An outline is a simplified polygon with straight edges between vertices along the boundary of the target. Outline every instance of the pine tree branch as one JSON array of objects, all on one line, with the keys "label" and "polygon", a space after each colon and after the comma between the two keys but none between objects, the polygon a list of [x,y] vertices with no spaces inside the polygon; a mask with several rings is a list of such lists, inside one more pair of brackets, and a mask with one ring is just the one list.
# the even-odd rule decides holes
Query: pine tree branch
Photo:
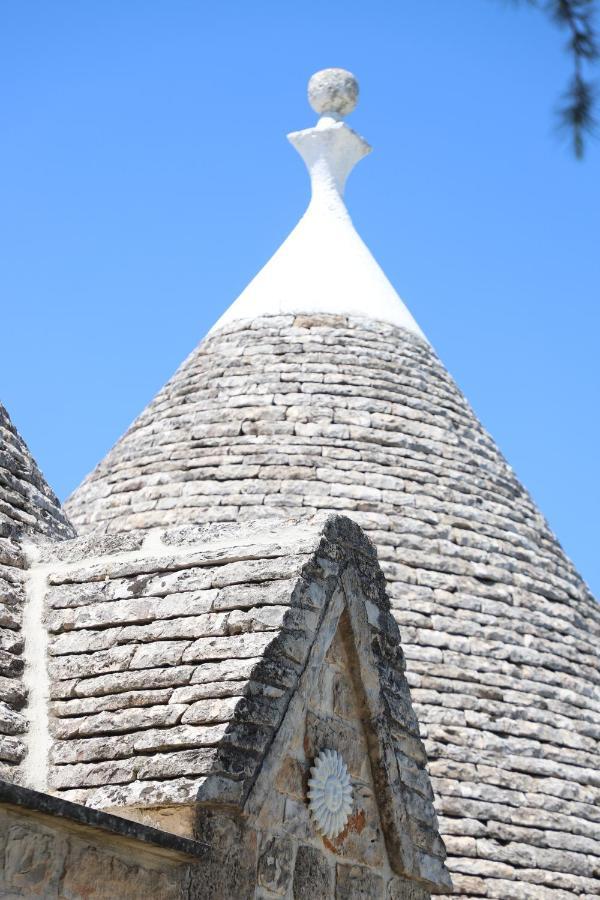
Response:
[{"label": "pine tree branch", "polygon": [[588,69],[596,63],[600,55],[600,47],[595,26],[596,0],[513,0],[517,5],[525,3],[541,10],[560,28],[568,32],[566,48],[572,59],[573,73],[557,111],[559,128],[569,132],[576,157],[581,159],[584,153],[586,138],[596,134],[597,122],[595,114],[597,97],[597,88],[587,75]]}]

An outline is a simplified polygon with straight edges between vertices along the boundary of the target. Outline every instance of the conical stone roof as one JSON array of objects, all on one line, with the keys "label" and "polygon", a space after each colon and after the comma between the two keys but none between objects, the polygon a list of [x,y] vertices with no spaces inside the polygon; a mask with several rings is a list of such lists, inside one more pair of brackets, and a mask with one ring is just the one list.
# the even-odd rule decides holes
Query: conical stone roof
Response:
[{"label": "conical stone roof", "polygon": [[28,727],[27,695],[29,686],[25,677],[24,647],[28,621],[23,617],[26,603],[26,572],[27,562],[23,549],[23,541],[37,538],[59,540],[74,537],[74,531],[62,510],[58,500],[47,484],[25,443],[15,428],[4,406],[0,403],[0,777],[11,781],[20,781],[22,777],[22,765],[26,755],[25,733]]},{"label": "conical stone roof", "polygon": [[15,428],[5,407],[0,403],[0,535],[3,537],[16,534],[39,535],[54,538],[64,538],[73,537],[74,532],[55,495],[46,482],[27,446]]},{"label": "conical stone roof", "polygon": [[[600,895],[600,668],[599,664],[600,610],[528,495],[400,301],[394,315],[391,294],[382,295],[379,284],[374,304],[365,292],[363,315],[341,312],[344,297],[311,293],[302,312],[296,290],[291,308],[279,298],[276,310],[264,303],[254,318],[245,302],[234,307],[185,362],[68,503],[67,510],[81,533],[95,529],[111,532],[188,522],[223,522],[341,510],[364,527],[377,546],[403,642],[414,704],[426,745],[439,818],[455,888],[465,896],[558,898]],[[260,277],[266,293],[269,289],[268,266]],[[321,131],[341,124],[320,121]],[[304,260],[309,284],[311,256]],[[279,286],[280,261],[273,282]]]}]

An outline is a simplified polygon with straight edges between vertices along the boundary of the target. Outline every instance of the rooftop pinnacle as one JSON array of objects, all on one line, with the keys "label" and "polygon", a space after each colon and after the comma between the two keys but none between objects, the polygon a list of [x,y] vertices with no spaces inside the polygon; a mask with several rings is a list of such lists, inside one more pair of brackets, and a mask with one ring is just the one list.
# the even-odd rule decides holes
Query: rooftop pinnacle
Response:
[{"label": "rooftop pinnacle", "polygon": [[315,73],[310,79],[308,85],[308,98],[311,106],[320,116],[342,117],[351,113],[356,106],[359,90],[358,83],[354,75],[346,70],[338,68],[328,68]]},{"label": "rooftop pinnacle", "polygon": [[341,68],[328,68],[315,73],[308,82],[309,105],[321,116],[315,126],[288,134],[288,138],[306,164],[311,180],[311,200],[303,217],[275,254],[213,327],[212,332],[233,321],[271,315],[306,313],[332,314],[358,317],[365,316],[405,328],[423,337],[422,332],[364,243],[355,230],[343,199],[346,181],[355,164],[372,150],[368,142],[342,120],[355,109],[358,96],[358,83],[353,74]]},{"label": "rooftop pinnacle", "polygon": [[309,209],[327,199],[329,211],[348,219],[348,213],[341,199],[346,179],[356,163],[371,151],[370,145],[340,118],[351,112],[355,107],[358,94],[358,85],[354,75],[342,69],[324,69],[311,77],[308,87],[308,98],[311,105],[322,116],[315,127],[288,134],[288,138],[303,158],[311,176],[312,198]]}]

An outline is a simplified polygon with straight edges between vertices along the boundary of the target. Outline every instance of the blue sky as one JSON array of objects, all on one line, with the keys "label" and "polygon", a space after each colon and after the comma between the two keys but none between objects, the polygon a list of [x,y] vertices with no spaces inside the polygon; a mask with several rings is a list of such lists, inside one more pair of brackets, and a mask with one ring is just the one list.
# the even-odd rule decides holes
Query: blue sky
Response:
[{"label": "blue sky", "polygon": [[285,237],[307,204],[307,180],[301,162],[283,135],[315,121],[304,94],[309,74],[329,65],[349,67],[361,81],[361,101],[350,122],[375,148],[353,173],[346,195],[356,226],[596,593],[600,593],[598,445],[600,370],[597,348],[600,320],[600,144],[592,145],[582,165],[554,135],[552,110],[569,74],[561,37],[538,12],[494,0],[403,0],[203,3],[178,0],[33,1],[3,3],[0,29],[1,201],[0,208],[0,395],[54,489],[63,499],[99,460]]}]

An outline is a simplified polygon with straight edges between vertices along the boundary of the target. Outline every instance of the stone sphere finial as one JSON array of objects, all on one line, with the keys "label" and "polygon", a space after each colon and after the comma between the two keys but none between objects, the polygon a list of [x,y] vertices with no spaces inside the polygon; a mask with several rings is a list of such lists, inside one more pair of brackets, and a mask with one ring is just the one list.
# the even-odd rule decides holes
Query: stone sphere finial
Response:
[{"label": "stone sphere finial", "polygon": [[311,107],[320,115],[346,116],[353,111],[357,102],[359,90],[358,83],[354,75],[349,71],[339,68],[329,68],[317,72],[310,79],[308,85],[308,97]]}]

